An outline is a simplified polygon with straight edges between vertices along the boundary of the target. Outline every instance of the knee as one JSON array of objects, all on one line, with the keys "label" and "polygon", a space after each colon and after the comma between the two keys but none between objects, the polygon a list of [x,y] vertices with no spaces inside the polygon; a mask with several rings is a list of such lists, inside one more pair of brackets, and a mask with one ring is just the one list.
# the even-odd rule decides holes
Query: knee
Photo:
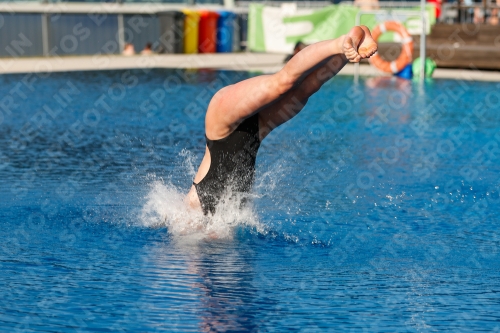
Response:
[{"label": "knee", "polygon": [[228,86],[226,86],[217,91],[211,99],[210,101],[210,105],[215,105],[215,106],[219,105],[220,101],[223,100],[224,97],[226,93]]},{"label": "knee", "polygon": [[212,98],[212,101],[222,99],[225,94],[228,87],[226,87],[228,86],[224,87],[220,89],[216,92]]}]

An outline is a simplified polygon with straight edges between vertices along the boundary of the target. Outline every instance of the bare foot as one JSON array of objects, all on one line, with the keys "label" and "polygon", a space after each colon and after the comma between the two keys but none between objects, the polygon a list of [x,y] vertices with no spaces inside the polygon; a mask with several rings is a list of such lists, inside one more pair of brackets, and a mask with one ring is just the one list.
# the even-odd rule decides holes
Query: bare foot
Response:
[{"label": "bare foot", "polygon": [[364,38],[359,46],[358,51],[362,58],[368,58],[372,56],[377,50],[378,46],[376,42],[371,35],[370,31],[367,27],[362,25],[363,26],[359,26],[364,32]]},{"label": "bare foot", "polygon": [[358,46],[362,43],[365,34],[363,30],[359,27],[355,25],[346,36],[342,45],[342,49],[347,59],[351,62],[359,62],[362,58],[358,51]]}]

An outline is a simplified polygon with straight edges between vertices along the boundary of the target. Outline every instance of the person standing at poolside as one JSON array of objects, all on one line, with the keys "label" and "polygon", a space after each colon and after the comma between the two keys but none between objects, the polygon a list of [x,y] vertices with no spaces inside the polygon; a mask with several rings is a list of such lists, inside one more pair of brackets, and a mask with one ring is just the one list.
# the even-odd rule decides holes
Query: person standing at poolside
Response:
[{"label": "person standing at poolside", "polygon": [[149,41],[145,46],[143,50],[141,51],[141,55],[151,55],[153,54],[152,45]]},{"label": "person standing at poolside", "polygon": [[134,45],[130,43],[126,43],[123,50],[122,55],[129,56],[135,55],[135,52]]},{"label": "person standing at poolside", "polygon": [[358,62],[373,55],[377,50],[377,45],[371,36],[369,29],[364,26],[355,26],[348,34],[335,39],[320,42],[307,46],[299,52],[276,74],[257,76],[223,88],[214,95],[208,107],[205,120],[206,144],[205,154],[186,199],[187,204],[194,209],[201,209],[205,215],[214,214],[221,197],[229,190],[233,193],[248,193],[251,189],[254,177],[256,155],[261,142],[272,130],[291,119],[302,110],[311,95],[318,91],[324,83],[334,76],[349,62]]}]

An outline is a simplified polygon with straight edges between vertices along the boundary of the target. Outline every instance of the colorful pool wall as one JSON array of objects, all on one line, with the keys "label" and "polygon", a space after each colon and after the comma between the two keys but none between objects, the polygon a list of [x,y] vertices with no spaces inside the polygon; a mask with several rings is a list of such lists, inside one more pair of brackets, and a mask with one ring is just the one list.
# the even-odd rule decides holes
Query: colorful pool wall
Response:
[{"label": "colorful pool wall", "polygon": [[[12,13],[0,12],[0,40],[5,41],[0,49],[0,57],[47,56],[74,55],[121,54],[126,44],[132,44],[136,53],[140,53],[148,42],[152,44],[153,51],[157,53],[219,53],[236,52],[246,49],[257,52],[290,53],[297,41],[312,43],[345,34],[354,23],[360,9],[351,5],[331,5],[315,10],[306,10],[288,6],[274,7],[261,4],[251,4],[246,14],[225,10],[201,10],[197,9],[171,10],[139,14],[125,12],[105,13],[76,13],[72,12],[56,13]],[[420,20],[420,8],[406,8],[406,11],[415,11],[415,16],[406,17],[403,22],[411,34],[421,31]],[[373,28],[380,21],[375,14],[361,16],[361,23]],[[435,23],[434,6],[427,6],[428,17],[426,30],[429,34],[431,24]],[[386,33],[380,41],[398,41],[396,34]]]},{"label": "colorful pool wall", "polygon": [[136,54],[140,53],[148,42],[156,53],[198,53],[237,52],[244,49],[247,33],[248,14],[242,13],[237,14],[229,11],[186,10],[165,11],[152,14],[113,14],[73,13],[0,13],[0,40],[4,41],[0,51],[0,57],[53,56],[109,54],[120,54],[128,43],[133,44]]}]

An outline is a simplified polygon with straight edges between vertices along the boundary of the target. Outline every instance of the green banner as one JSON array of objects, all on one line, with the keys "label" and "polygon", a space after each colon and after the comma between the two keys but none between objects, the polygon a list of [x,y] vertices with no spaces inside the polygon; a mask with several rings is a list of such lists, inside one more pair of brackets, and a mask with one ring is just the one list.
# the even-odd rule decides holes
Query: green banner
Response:
[{"label": "green banner", "polygon": [[[312,43],[337,37],[347,33],[355,25],[356,17],[360,11],[358,7],[343,5],[331,5],[319,10],[311,10],[297,9],[293,7],[270,7],[259,4],[251,4],[249,10],[248,46],[251,51],[266,52],[288,53],[292,51],[296,42]],[[360,23],[372,29],[376,25],[385,21],[394,20],[402,22],[411,34],[419,34],[421,30],[420,7],[393,10],[393,14],[360,14]],[[427,23],[426,32],[430,33],[430,26],[435,23],[435,7],[429,4],[426,8],[427,16]],[[399,34],[388,32],[379,38],[379,42],[399,41]]]}]

